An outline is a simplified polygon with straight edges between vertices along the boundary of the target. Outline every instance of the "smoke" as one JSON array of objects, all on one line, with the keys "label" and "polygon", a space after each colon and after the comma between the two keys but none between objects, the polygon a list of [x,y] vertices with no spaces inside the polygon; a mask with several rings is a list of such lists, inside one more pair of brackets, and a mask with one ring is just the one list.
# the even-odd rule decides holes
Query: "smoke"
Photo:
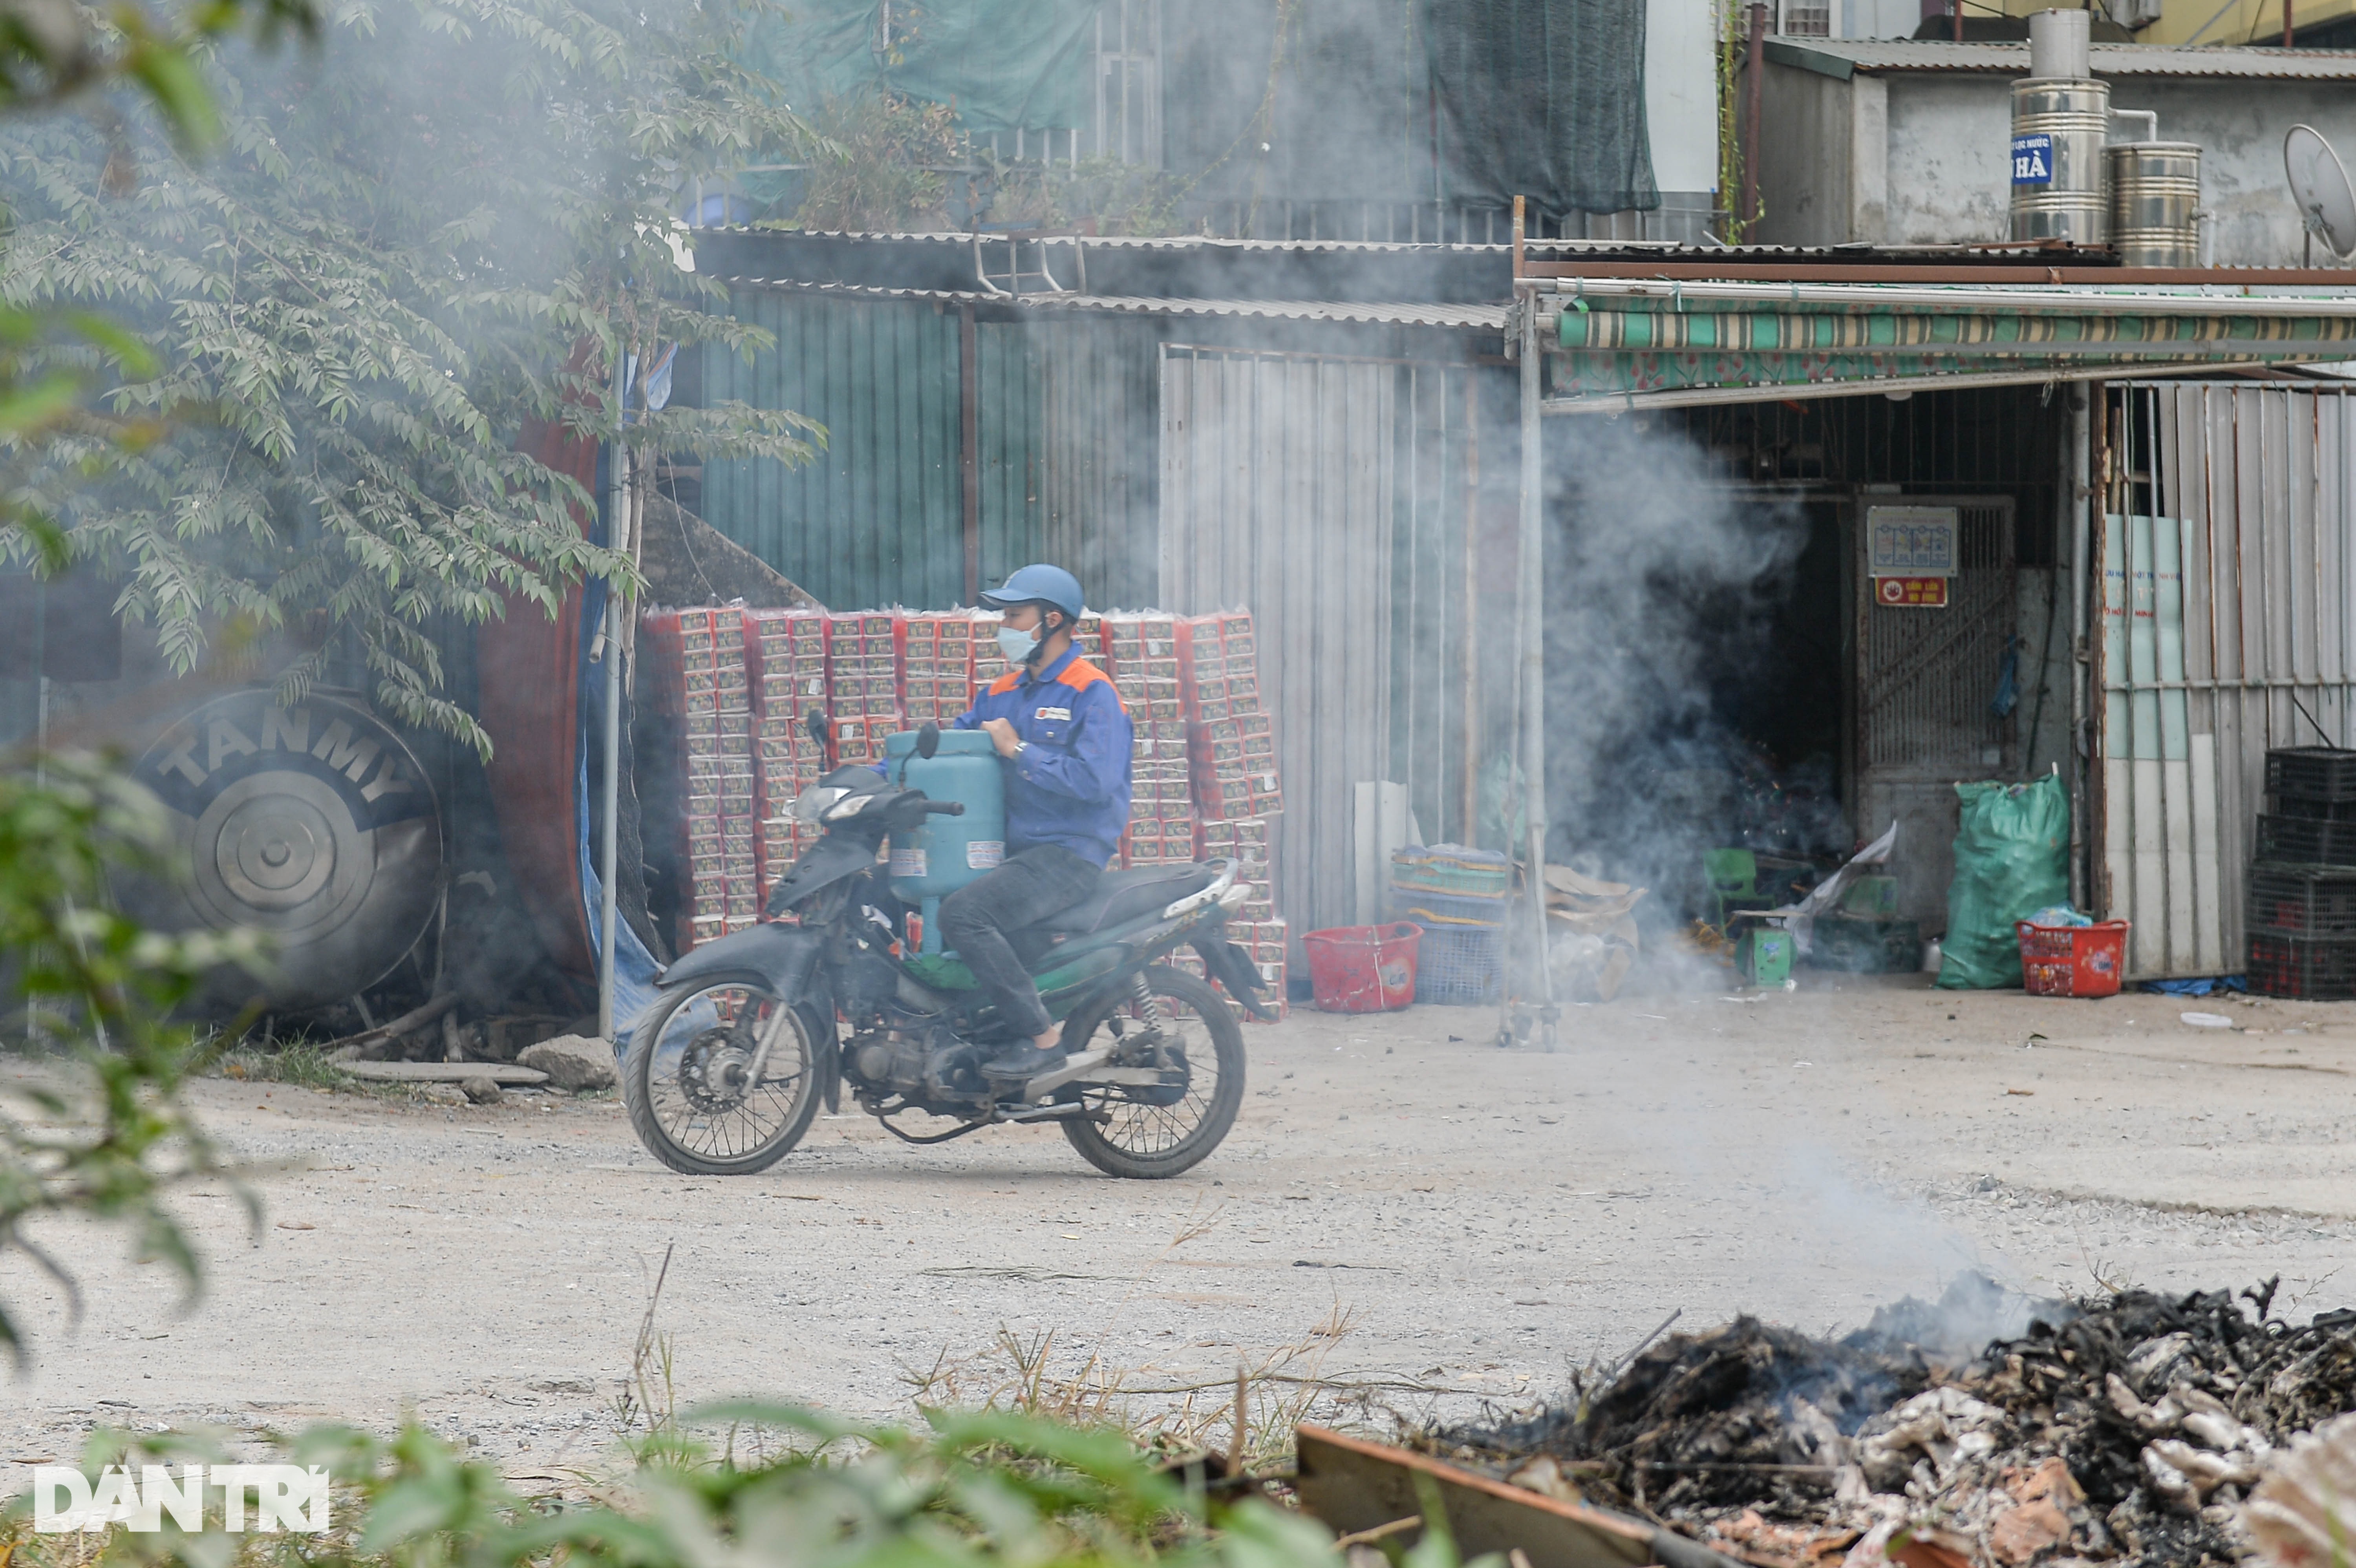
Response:
[{"label": "smoke", "polygon": [[1740,844],[1806,853],[1845,848],[1829,752],[1782,755],[1762,737],[1778,729],[1796,672],[1777,656],[1778,617],[1798,591],[1795,570],[1811,539],[1809,520],[1793,501],[1742,496],[1692,440],[1639,419],[1567,421],[1548,431],[1550,532],[1546,616],[1550,854],[1602,876],[1653,887],[1665,905],[1687,904],[1698,894],[1701,858],[1710,848]]}]

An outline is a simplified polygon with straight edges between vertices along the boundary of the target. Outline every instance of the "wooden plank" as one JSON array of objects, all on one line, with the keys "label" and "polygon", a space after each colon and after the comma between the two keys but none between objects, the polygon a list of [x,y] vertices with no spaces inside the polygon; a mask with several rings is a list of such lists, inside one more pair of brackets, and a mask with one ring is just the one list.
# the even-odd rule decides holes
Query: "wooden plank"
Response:
[{"label": "wooden plank", "polygon": [[350,1076],[371,1081],[405,1083],[459,1082],[477,1077],[487,1077],[506,1087],[530,1086],[546,1083],[549,1075],[538,1070],[509,1064],[480,1062],[416,1061],[353,1061],[338,1064],[340,1071]]},{"label": "wooden plank", "polygon": [[1340,1534],[1373,1530],[1422,1514],[1416,1477],[1426,1477],[1438,1486],[1446,1520],[1462,1558],[1522,1550],[1533,1568],[1628,1568],[1651,1563],[1731,1568],[1734,1561],[1665,1529],[1611,1511],[1563,1502],[1425,1456],[1305,1424],[1297,1428],[1299,1472],[1295,1486],[1304,1510]]}]

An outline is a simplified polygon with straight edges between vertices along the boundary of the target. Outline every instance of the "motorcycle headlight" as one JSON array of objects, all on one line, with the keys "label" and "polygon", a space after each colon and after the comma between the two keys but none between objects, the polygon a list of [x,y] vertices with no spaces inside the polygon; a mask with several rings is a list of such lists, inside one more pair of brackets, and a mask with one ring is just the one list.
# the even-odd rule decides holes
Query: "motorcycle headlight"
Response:
[{"label": "motorcycle headlight", "polygon": [[864,807],[872,796],[865,795],[854,795],[838,801],[824,811],[822,820],[830,822],[842,820],[858,815]]},{"label": "motorcycle headlight", "polygon": [[796,799],[791,809],[793,816],[804,822],[816,822],[824,818],[831,808],[848,793],[843,788],[819,785],[804,791]]}]

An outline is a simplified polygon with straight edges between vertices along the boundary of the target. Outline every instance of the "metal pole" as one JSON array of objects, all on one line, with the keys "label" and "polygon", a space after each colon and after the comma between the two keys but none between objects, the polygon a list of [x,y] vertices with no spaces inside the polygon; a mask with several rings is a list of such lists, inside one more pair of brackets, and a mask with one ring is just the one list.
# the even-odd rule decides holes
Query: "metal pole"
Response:
[{"label": "metal pole", "polygon": [[959,452],[962,514],[963,571],[963,603],[979,604],[981,542],[979,450],[978,332],[974,309],[969,303],[959,309],[960,438]]},{"label": "metal pole", "polygon": [[1544,878],[1546,833],[1546,751],[1544,731],[1543,525],[1539,353],[1537,299],[1533,292],[1517,289],[1520,338],[1521,433],[1518,611],[1522,638],[1522,738],[1527,835],[1527,880],[1537,974],[1537,993],[1544,1000],[1539,1020],[1548,1050],[1554,1045],[1554,1002],[1547,960]]},{"label": "metal pole", "polygon": [[1748,8],[1747,73],[1749,78],[1744,144],[1742,148],[1742,209],[1733,225],[1740,242],[1750,243],[1756,239],[1751,229],[1759,212],[1758,176],[1763,91],[1763,48],[1767,27],[1767,8],[1762,0],[1753,0]]},{"label": "metal pole", "polygon": [[1478,385],[1472,374],[1464,377],[1465,473],[1462,626],[1461,631],[1462,752],[1461,791],[1462,843],[1478,844],[1478,759],[1480,748],[1480,711],[1476,686],[1479,667],[1478,611],[1478,546],[1480,528],[1480,453],[1478,426]]},{"label": "metal pole", "polygon": [[2089,389],[2081,382],[2070,388],[2069,539],[2072,628],[2071,643],[2071,723],[2067,746],[2071,773],[2070,891],[2072,908],[2084,910],[2083,828],[2085,793],[2083,748],[2088,694],[2086,688],[2087,572],[2091,508]]},{"label": "metal pole", "polygon": [[[619,614],[623,582],[609,574],[599,654],[605,674],[602,835],[600,848],[600,892],[598,1026],[601,1038],[610,1041],[615,1036],[618,780],[622,694]],[[628,388],[625,369],[626,358],[618,355],[615,375],[617,417],[609,469],[607,492],[608,549],[618,550],[626,547],[624,497],[629,460],[623,431]]]},{"label": "metal pole", "polygon": [[2284,0],[2283,11],[2282,48],[2287,50],[2294,48],[2294,0]]}]

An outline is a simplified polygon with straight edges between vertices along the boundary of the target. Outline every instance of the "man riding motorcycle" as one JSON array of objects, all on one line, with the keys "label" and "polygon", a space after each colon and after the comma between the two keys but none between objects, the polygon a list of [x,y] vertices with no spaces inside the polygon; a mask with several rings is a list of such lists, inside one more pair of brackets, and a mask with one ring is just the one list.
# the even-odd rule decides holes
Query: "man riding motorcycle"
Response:
[{"label": "man riding motorcycle", "polygon": [[1073,648],[1073,633],[1085,610],[1080,584],[1070,572],[1042,562],[1019,569],[980,601],[1002,615],[997,641],[1013,669],[989,687],[952,727],[988,733],[1001,761],[1005,795],[1005,859],[1000,866],[944,899],[938,915],[945,941],[972,971],[983,993],[1021,1038],[982,1069],[991,1076],[1026,1078],[1064,1060],[1060,1034],[1007,935],[1089,898],[1128,824],[1131,794],[1132,724],[1108,677]]}]

